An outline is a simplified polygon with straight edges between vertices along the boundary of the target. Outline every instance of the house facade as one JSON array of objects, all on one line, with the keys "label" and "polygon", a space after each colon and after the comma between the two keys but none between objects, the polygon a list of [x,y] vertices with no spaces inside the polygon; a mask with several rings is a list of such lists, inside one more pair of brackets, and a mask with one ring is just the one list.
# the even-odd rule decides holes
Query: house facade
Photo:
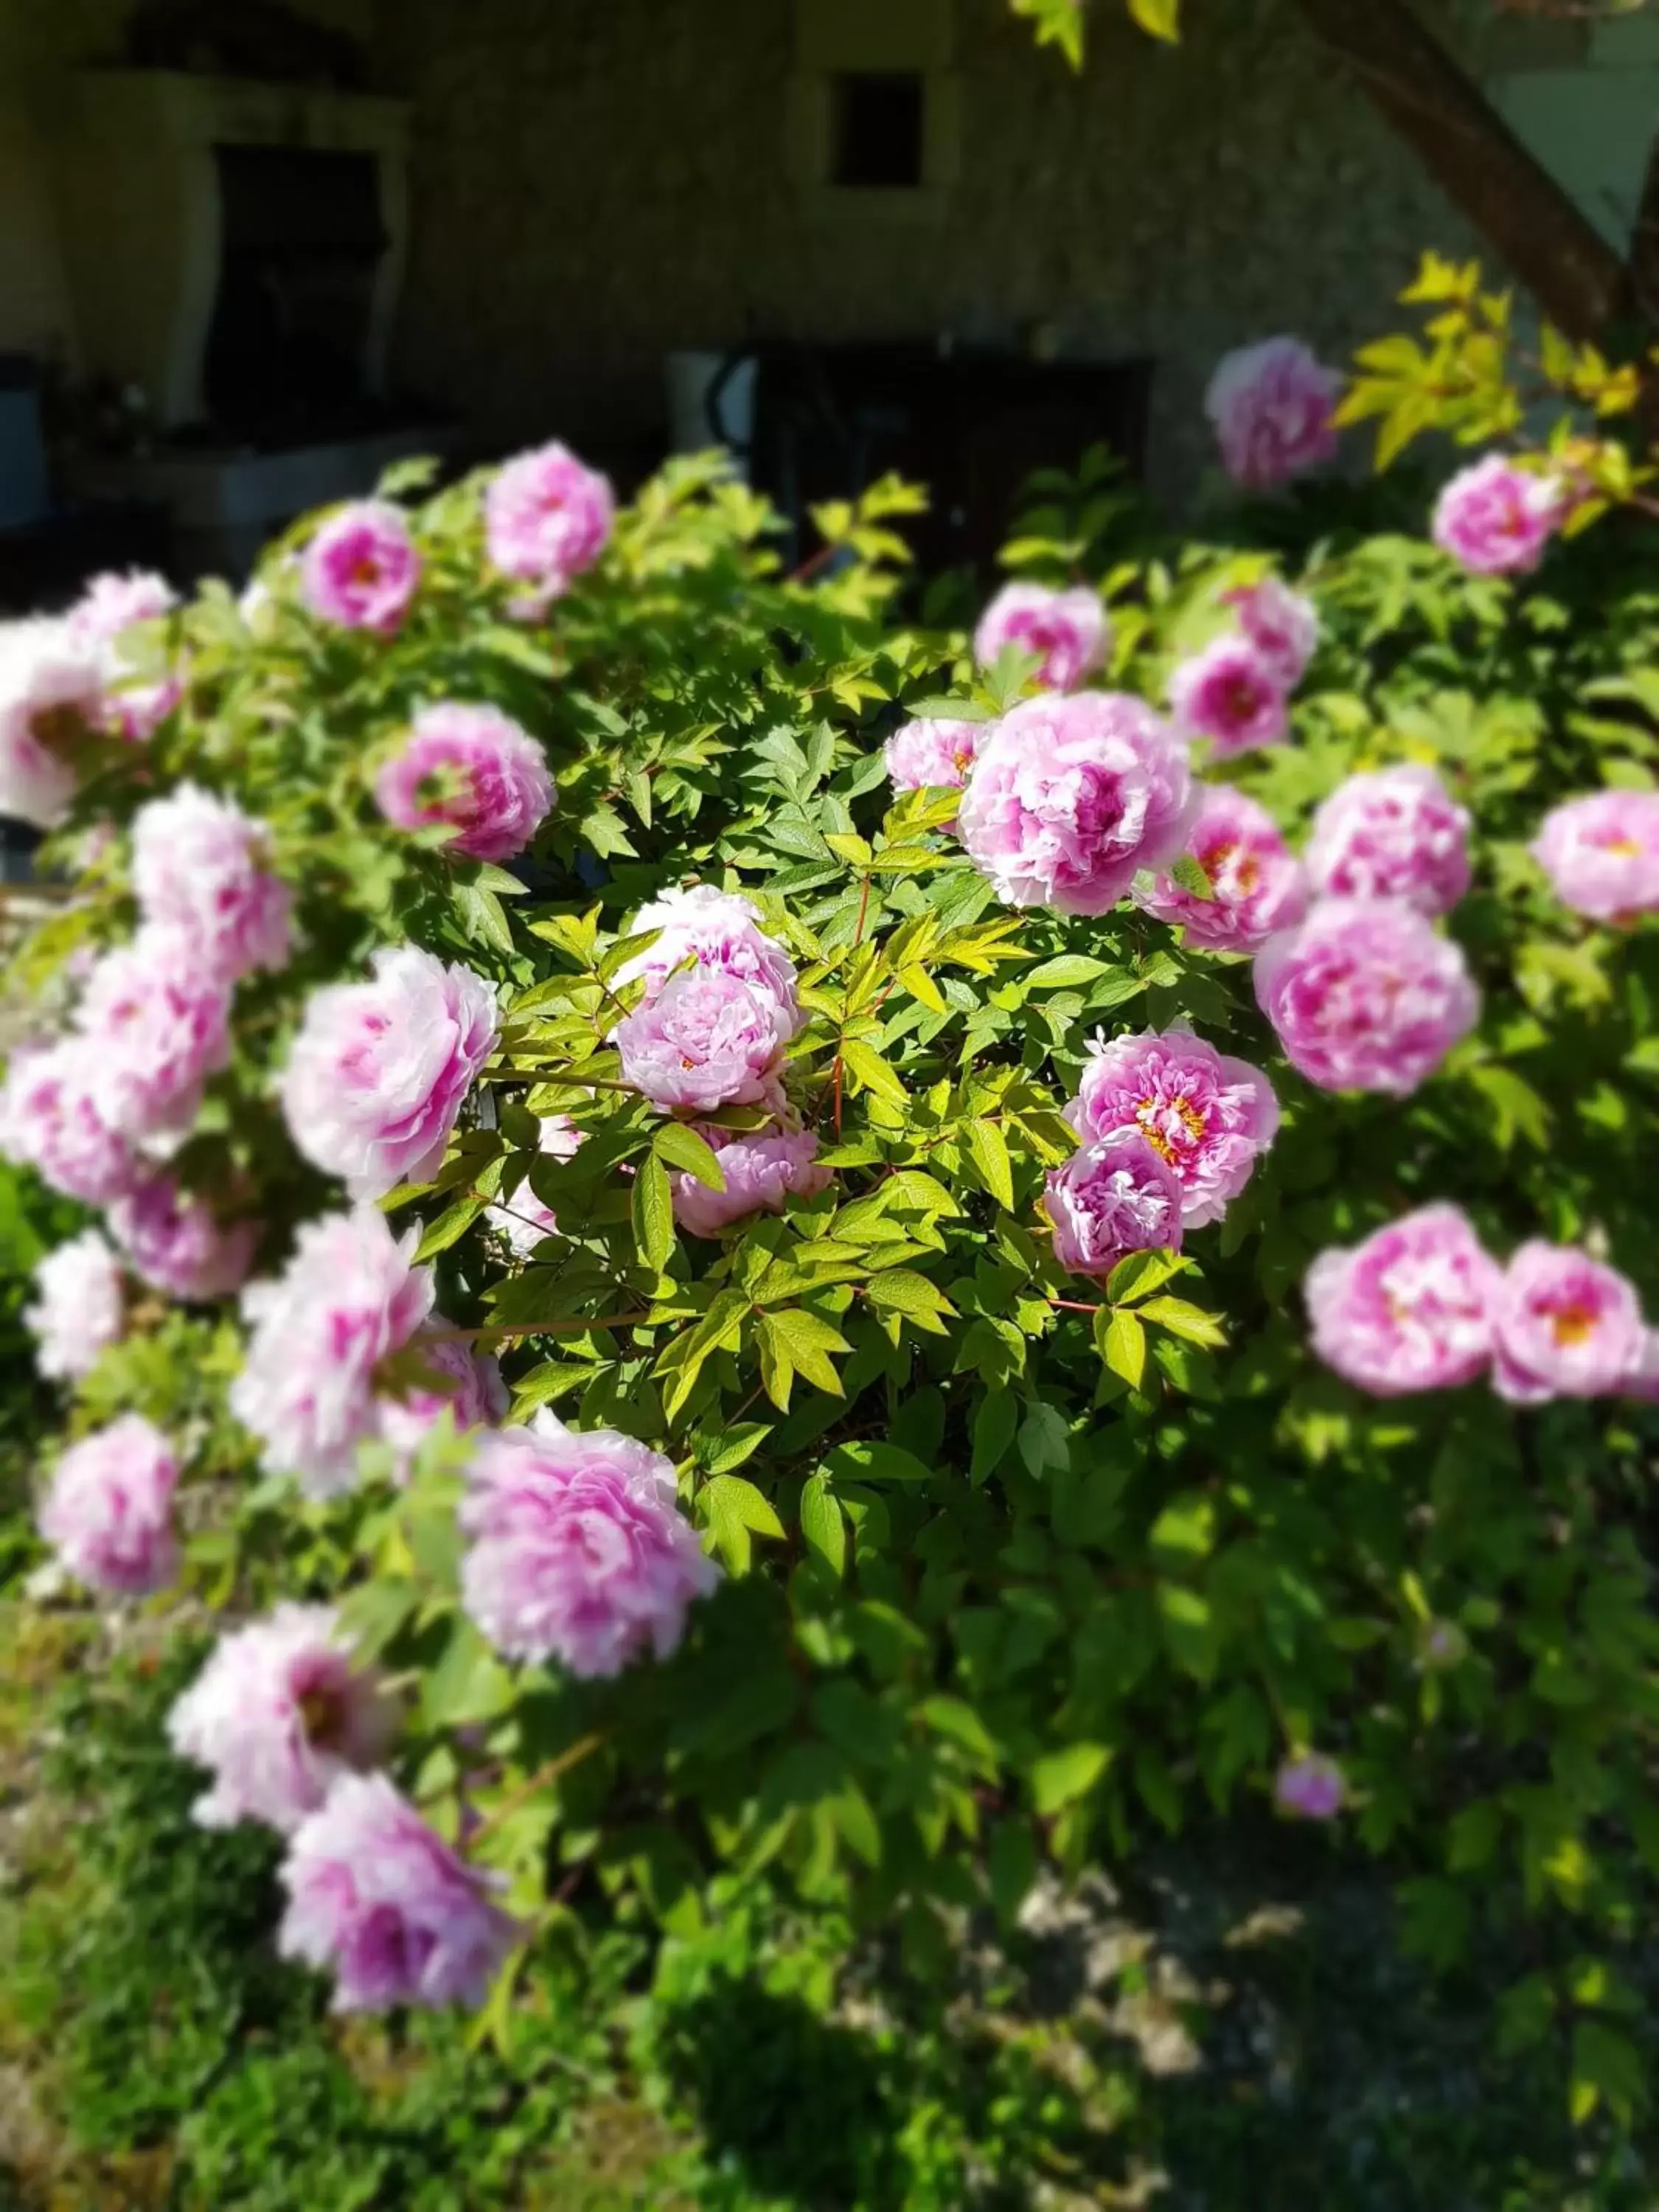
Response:
[{"label": "house facade", "polygon": [[[396,300],[383,299],[383,374],[462,424],[466,449],[484,453],[558,434],[629,476],[651,463],[668,438],[670,356],[902,343],[1070,365],[1145,365],[1150,410],[1144,464],[1154,491],[1180,500],[1200,481],[1208,452],[1200,394],[1216,356],[1281,329],[1305,334],[1330,359],[1390,326],[1393,295],[1425,246],[1460,255],[1480,251],[1463,222],[1340,70],[1321,53],[1290,0],[1189,0],[1188,37],[1178,49],[1143,36],[1116,0],[1091,0],[1091,55],[1074,77],[1000,0],[305,0],[298,14],[356,43],[374,97],[406,118],[405,152],[380,173],[396,247]],[[75,210],[83,74],[122,62],[136,0],[0,0],[0,350],[51,356],[82,374],[132,377],[100,311],[100,283],[131,283],[131,269],[99,272],[100,232]],[[1498,102],[1611,237],[1627,233],[1659,107],[1659,21],[1496,22],[1472,50]],[[111,233],[106,264],[118,257],[143,274],[145,224]]]}]

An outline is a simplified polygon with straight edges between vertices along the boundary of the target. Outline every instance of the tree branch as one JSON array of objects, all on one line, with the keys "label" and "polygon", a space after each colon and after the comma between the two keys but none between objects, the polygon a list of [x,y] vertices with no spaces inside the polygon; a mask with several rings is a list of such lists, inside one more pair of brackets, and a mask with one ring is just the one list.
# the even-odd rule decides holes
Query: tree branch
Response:
[{"label": "tree branch", "polygon": [[1571,338],[1588,341],[1635,311],[1638,297],[1630,271],[1564,189],[1526,148],[1451,54],[1404,0],[1295,0],[1321,45],[1346,66],[1443,189],[1537,301],[1546,316]]}]

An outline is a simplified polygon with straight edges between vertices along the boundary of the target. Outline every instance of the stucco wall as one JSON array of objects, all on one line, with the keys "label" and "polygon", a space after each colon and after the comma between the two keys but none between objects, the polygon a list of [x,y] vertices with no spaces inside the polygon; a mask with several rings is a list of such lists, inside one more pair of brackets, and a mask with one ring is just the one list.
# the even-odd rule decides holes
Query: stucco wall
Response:
[{"label": "stucco wall", "polygon": [[[122,25],[131,10],[131,0],[0,0],[0,351],[20,350],[75,362],[78,356],[72,307],[64,274],[55,202],[58,175],[50,155],[68,73],[119,56]],[[301,11],[370,42],[375,21],[375,0],[299,0]]]},{"label": "stucco wall", "polygon": [[1153,477],[1165,491],[1188,486],[1206,448],[1198,403],[1208,365],[1224,347],[1285,328],[1302,330],[1333,357],[1390,324],[1392,296],[1423,246],[1473,251],[1467,229],[1365,104],[1319,55],[1282,0],[1239,0],[1196,10],[1186,45],[1170,52],[1133,31],[1119,7],[1097,6],[1090,66],[1079,82],[995,0],[957,0],[962,169],[938,224],[878,226],[817,212],[792,182],[784,118],[793,44],[790,0],[384,0],[381,60],[390,86],[417,100],[415,242],[400,358],[414,381],[476,416],[501,442],[560,428],[599,450],[623,447],[661,416],[661,356],[671,346],[723,346],[751,333],[822,339],[953,332],[963,339],[1016,341],[1025,325],[1054,325],[1066,353],[1082,359],[1150,352],[1159,360]]}]

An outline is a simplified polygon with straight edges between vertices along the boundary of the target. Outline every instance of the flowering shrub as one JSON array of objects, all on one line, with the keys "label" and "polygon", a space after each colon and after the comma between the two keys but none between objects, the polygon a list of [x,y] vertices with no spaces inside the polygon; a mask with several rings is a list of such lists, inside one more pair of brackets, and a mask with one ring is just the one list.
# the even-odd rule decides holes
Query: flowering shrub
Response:
[{"label": "flowering shrub", "polygon": [[[1197,1817],[1278,1809],[1403,1859],[1413,1940],[1449,1960],[1480,1911],[1565,1915],[1577,1964],[1517,1984],[1505,2032],[1572,2031],[1580,2104],[1636,2098],[1617,1949],[1645,1893],[1653,1626],[1640,1511],[1659,1279],[1640,1171],[1652,1139],[1652,890],[1615,839],[1616,896],[1565,901],[1553,811],[1648,778],[1659,739],[1642,704],[1659,599],[1553,580],[1469,573],[1420,538],[1327,542],[1296,573],[1213,548],[1113,564],[1086,479],[1027,520],[1017,556],[1045,607],[1101,579],[1071,667],[1050,665],[1059,630],[1009,624],[991,653],[902,615],[896,485],[818,518],[837,560],[780,574],[764,506],[708,461],[674,464],[629,507],[558,448],[431,495],[405,471],[369,506],[299,526],[240,608],[220,589],[143,621],[67,724],[24,666],[0,711],[60,778],[77,897],[21,956],[41,1021],[0,1092],[0,1139],[61,1191],[106,1210],[130,1283],[88,1246],[40,1283],[45,1362],[75,1391],[43,1484],[43,1533],[93,1588],[149,1590],[177,1571],[234,1613],[173,1729],[213,1808],[289,1832],[283,1948],[332,1974],[343,2007],[485,2000],[503,2033],[516,1985],[568,1906],[695,1926],[718,1869],[899,1929],[924,1959],[958,1905],[1016,1912],[1046,1852],[1070,1869]],[[1221,641],[1246,651],[1274,714],[1170,718]],[[110,700],[163,683],[179,696],[146,739],[111,730]],[[79,1273],[100,1287],[77,1334],[62,1306]],[[1321,453],[1301,380],[1297,453]]]}]

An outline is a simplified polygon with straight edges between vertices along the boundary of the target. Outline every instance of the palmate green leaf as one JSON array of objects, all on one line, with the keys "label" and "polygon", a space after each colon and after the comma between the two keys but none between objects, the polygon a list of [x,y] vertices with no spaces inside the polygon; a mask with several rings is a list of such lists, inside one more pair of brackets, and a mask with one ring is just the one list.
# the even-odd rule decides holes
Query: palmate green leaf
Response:
[{"label": "palmate green leaf", "polygon": [[1103,1307],[1095,1315],[1094,1329],[1097,1346],[1106,1365],[1133,1389],[1139,1389],[1145,1374],[1147,1350],[1145,1328],[1135,1313],[1126,1310],[1114,1311]]},{"label": "palmate green leaf", "polygon": [[726,1179],[716,1152],[696,1130],[684,1122],[671,1121],[664,1123],[653,1140],[653,1150],[664,1163],[689,1173],[711,1191],[720,1193],[726,1189]]},{"label": "palmate green leaf", "polygon": [[705,1484],[696,1498],[697,1510],[723,1559],[733,1574],[746,1574],[750,1565],[750,1533],[781,1540],[786,1534],[773,1506],[752,1483],[735,1474],[720,1474]]},{"label": "palmate green leaf", "polygon": [[964,1147],[986,1190],[1006,1209],[1011,1212],[1015,1205],[1012,1164],[1007,1142],[1000,1127],[992,1121],[977,1118],[967,1123],[963,1132]]},{"label": "palmate green leaf", "polygon": [[654,1152],[639,1165],[635,1176],[631,1203],[635,1234],[641,1257],[655,1273],[660,1273],[673,1247],[675,1235],[672,1188],[661,1158]]},{"label": "palmate green leaf", "polygon": [[821,1471],[813,1474],[803,1487],[800,1504],[800,1518],[803,1537],[810,1549],[837,1579],[845,1572],[847,1552],[847,1529],[841,1506],[831,1491],[828,1477]]}]

